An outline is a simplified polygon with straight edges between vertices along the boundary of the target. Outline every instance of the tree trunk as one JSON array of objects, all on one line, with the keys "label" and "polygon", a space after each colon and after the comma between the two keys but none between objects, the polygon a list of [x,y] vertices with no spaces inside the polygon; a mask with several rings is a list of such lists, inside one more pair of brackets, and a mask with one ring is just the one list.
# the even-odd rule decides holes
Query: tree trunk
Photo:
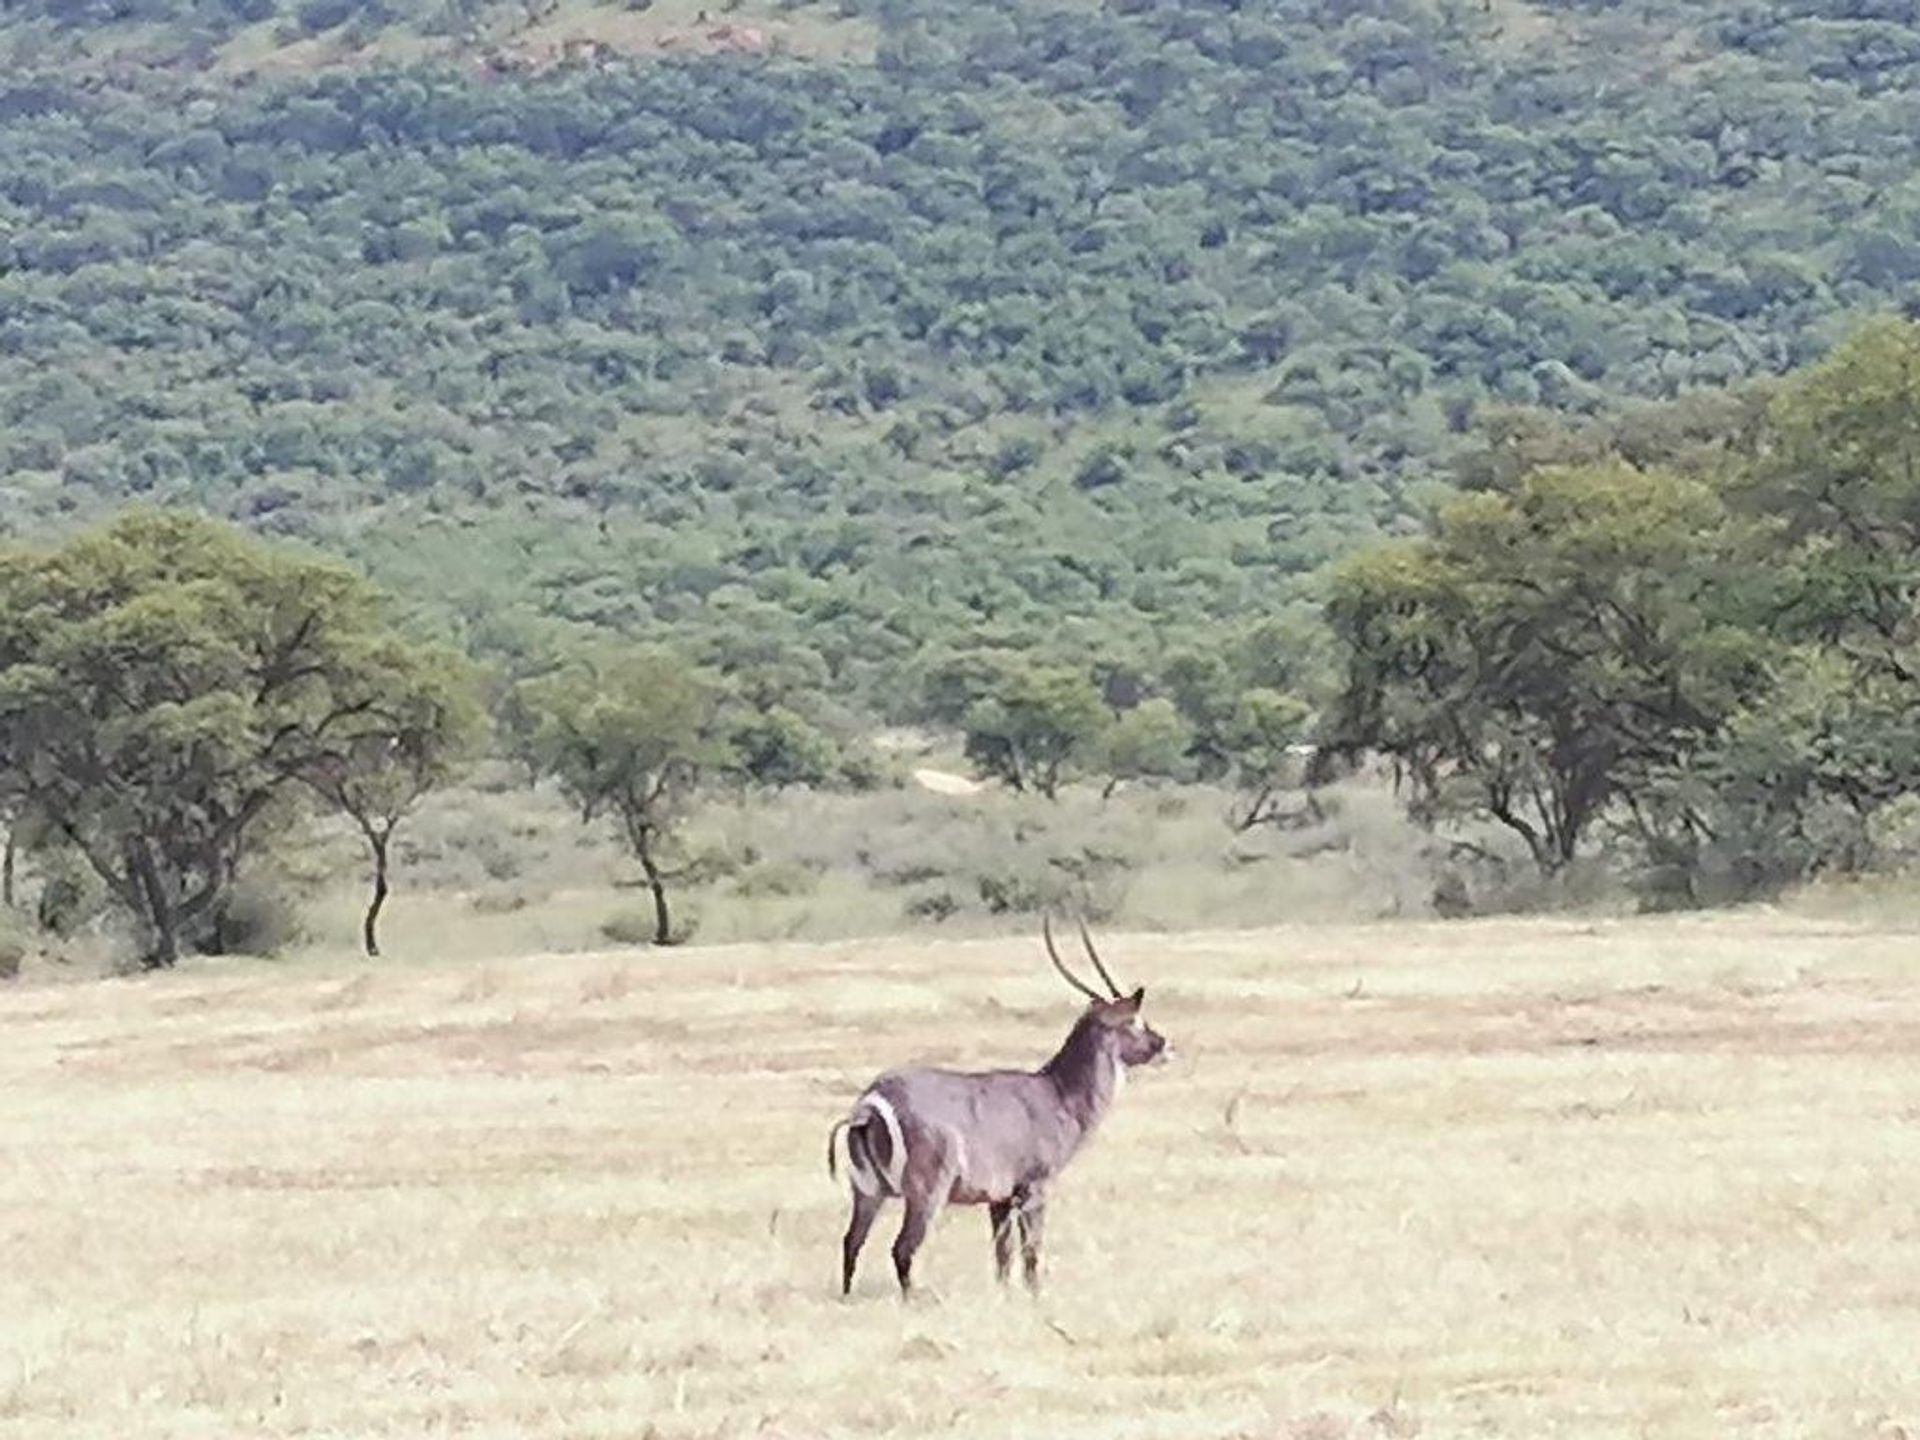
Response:
[{"label": "tree trunk", "polygon": [[1232,826],[1238,833],[1247,833],[1265,820],[1265,810],[1272,793],[1272,786],[1262,785],[1256,792],[1246,812]]},{"label": "tree trunk", "polygon": [[381,955],[377,934],[378,920],[389,893],[389,860],[388,855],[391,830],[381,831],[370,827],[367,834],[374,861],[374,874],[371,901],[364,918],[363,929],[363,942],[365,953],[371,959]]},{"label": "tree trunk", "polygon": [[1570,866],[1577,856],[1579,839],[1581,831],[1577,825],[1570,824],[1554,832],[1553,840],[1560,870]]},{"label": "tree trunk", "polygon": [[1565,864],[1556,852],[1556,846],[1550,837],[1543,836],[1540,830],[1512,809],[1510,804],[1503,798],[1490,801],[1488,809],[1493,818],[1521,837],[1525,842],[1538,872],[1544,879],[1552,879]]},{"label": "tree trunk", "polygon": [[1009,743],[1007,747],[1007,779],[1010,786],[1016,793],[1024,793],[1029,789],[1026,764],[1017,744]]},{"label": "tree trunk", "polygon": [[668,946],[673,944],[668,903],[663,875],[652,852],[652,835],[649,829],[641,829],[635,836],[635,849],[653,899],[656,919],[655,945]]},{"label": "tree trunk", "polygon": [[16,907],[16,859],[17,843],[13,831],[9,828],[4,843],[4,851],[0,853],[0,907],[11,909]]},{"label": "tree trunk", "polygon": [[142,968],[148,970],[172,968],[177,962],[179,954],[178,926],[174,906],[167,895],[151,856],[143,842],[136,842],[130,849],[130,865],[142,896],[146,923],[151,932],[151,945],[141,960]]},{"label": "tree trunk", "polygon": [[170,910],[162,905],[157,915],[149,918],[154,932],[154,942],[141,960],[142,968],[148,970],[172,969],[177,962],[179,954],[179,944],[173,917]]}]

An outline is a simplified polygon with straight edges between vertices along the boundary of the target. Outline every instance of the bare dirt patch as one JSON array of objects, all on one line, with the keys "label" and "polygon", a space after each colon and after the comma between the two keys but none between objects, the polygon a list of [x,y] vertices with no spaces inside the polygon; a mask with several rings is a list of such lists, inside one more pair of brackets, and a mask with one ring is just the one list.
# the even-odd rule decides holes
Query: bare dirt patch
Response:
[{"label": "bare dirt patch", "polygon": [[725,55],[745,59],[786,57],[822,62],[868,63],[877,44],[873,25],[856,17],[844,17],[819,4],[784,7],[748,3],[733,8],[691,0],[658,0],[644,9],[632,9],[617,0],[568,0],[537,12],[532,20],[517,6],[491,11],[471,34],[425,34],[395,26],[358,38],[343,27],[312,36],[288,38],[280,21],[264,22],[239,32],[223,49],[214,68],[227,75],[302,73],[328,69],[411,63],[429,59],[459,59],[487,72],[530,74],[593,68],[614,63],[690,55]]},{"label": "bare dirt patch", "polygon": [[922,788],[932,793],[958,797],[968,797],[980,794],[985,787],[982,783],[961,775],[930,768],[917,768],[912,773],[912,779]]}]

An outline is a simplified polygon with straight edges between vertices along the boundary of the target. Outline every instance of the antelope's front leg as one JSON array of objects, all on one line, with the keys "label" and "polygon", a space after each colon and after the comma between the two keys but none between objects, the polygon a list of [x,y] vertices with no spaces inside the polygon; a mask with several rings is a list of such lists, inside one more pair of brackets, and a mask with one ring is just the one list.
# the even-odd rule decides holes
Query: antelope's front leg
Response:
[{"label": "antelope's front leg", "polygon": [[1003,1284],[1009,1279],[1014,1251],[1014,1205],[1012,1201],[991,1202],[988,1211],[993,1237],[997,1280]]},{"label": "antelope's front leg", "polygon": [[1025,1282],[1031,1291],[1037,1293],[1040,1287],[1040,1264],[1045,1225],[1046,1197],[1043,1192],[1031,1192],[1020,1199],[1017,1212],[1019,1223]]}]

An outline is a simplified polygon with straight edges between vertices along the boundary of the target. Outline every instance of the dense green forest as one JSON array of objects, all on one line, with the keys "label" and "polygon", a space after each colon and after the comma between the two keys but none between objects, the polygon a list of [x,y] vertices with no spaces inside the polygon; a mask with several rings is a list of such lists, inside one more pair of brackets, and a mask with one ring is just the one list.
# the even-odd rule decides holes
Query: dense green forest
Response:
[{"label": "dense green forest", "polygon": [[[1538,404],[1578,413],[1786,369],[1821,355],[1862,310],[1904,304],[1920,279],[1920,7],[1888,0],[1654,0],[1523,5],[1510,0],[841,1],[837,4],[490,4],[483,0],[17,0],[0,26],[0,523],[33,534],[135,499],[188,503],[352,556],[445,636],[509,665],[551,654],[559,626],[670,638],[726,672],[779,660],[791,683],[896,718],[922,711],[931,654],[997,644],[1155,672],[1318,602],[1316,571],[1367,535],[1414,530],[1464,437],[1497,405]],[[1296,679],[1310,626],[1266,625],[1266,684]]]},{"label": "dense green forest", "polygon": [[[392,862],[411,874],[470,810],[487,881],[514,885],[541,826],[598,824],[648,893],[597,932],[666,944],[765,905],[942,922],[1073,906],[1171,915],[1165,895],[1232,897],[1267,917],[1280,871],[1337,853],[1400,906],[1460,912],[1574,898],[1596,873],[1654,906],[1744,898],[1920,856],[1920,481],[1920,324],[1916,86],[1920,5],[1384,3],[718,3],[691,0],[32,0],[0,18],[0,898],[42,938],[122,924],[141,963],[267,942],[310,845],[358,847],[368,877],[360,940],[373,954]],[[918,807],[897,742],[999,785],[937,811]]]}]

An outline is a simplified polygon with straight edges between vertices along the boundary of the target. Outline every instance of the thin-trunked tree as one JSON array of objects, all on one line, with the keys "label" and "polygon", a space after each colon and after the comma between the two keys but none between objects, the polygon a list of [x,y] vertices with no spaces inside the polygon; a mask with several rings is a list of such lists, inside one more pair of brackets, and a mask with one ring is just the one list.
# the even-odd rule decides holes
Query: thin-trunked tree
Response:
[{"label": "thin-trunked tree", "polygon": [[964,723],[966,755],[982,772],[1020,792],[1035,792],[1053,800],[1074,766],[1092,755],[1111,718],[1090,678],[1077,670],[1013,663],[995,676],[982,696],[967,711]]},{"label": "thin-trunked tree", "polygon": [[1229,818],[1234,829],[1245,832],[1261,825],[1283,825],[1320,814],[1311,797],[1303,811],[1283,810],[1279,797],[1285,789],[1304,780],[1306,765],[1303,742],[1313,715],[1310,707],[1296,696],[1258,687],[1243,694],[1226,724],[1221,727],[1219,743],[1231,762],[1236,801]]},{"label": "thin-trunked tree", "polygon": [[367,843],[372,868],[370,901],[362,922],[362,946],[369,957],[379,956],[378,922],[391,890],[391,842],[400,824],[426,795],[446,782],[479,741],[483,719],[469,671],[459,656],[388,642],[377,648],[364,679],[375,699],[363,722],[317,757],[305,778],[326,804],[350,819]]},{"label": "thin-trunked tree", "polygon": [[655,909],[655,944],[670,945],[676,940],[669,903],[665,851],[700,782],[728,760],[730,753],[719,732],[720,685],[714,676],[664,651],[645,650],[618,655],[579,657],[552,676],[529,682],[524,693],[529,712],[537,716],[536,745],[543,765],[589,822],[606,815],[617,823],[624,842],[640,866]]}]

